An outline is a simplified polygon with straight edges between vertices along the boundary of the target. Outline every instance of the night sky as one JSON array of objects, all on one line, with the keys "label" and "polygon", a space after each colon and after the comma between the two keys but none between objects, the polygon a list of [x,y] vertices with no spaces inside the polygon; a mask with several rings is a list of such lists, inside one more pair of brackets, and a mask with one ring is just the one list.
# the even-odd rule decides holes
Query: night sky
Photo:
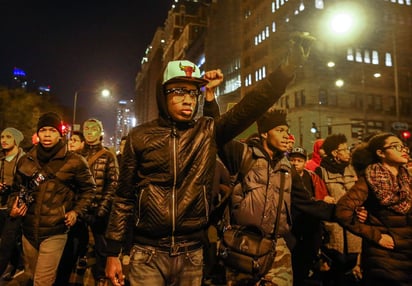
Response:
[{"label": "night sky", "polygon": [[168,11],[172,4],[171,0],[107,0],[94,1],[84,0],[80,1],[30,0],[25,1],[13,0],[0,0],[0,84],[7,84],[14,66],[23,69],[30,80],[35,80],[42,85],[50,85],[54,94],[59,98],[64,105],[71,107],[73,102],[74,91],[79,90],[78,108],[88,104],[90,98],[96,97],[96,91],[103,86],[110,88],[117,99],[129,99],[133,97],[134,83],[135,77],[140,67],[140,61],[157,28],[163,26]]}]

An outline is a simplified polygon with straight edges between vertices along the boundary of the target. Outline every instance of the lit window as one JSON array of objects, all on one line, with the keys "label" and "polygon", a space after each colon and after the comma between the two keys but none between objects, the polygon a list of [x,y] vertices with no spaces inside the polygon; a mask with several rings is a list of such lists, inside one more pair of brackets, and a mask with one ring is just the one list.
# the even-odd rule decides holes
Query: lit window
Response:
[{"label": "lit window", "polygon": [[324,1],[322,0],[315,0],[315,8],[320,9],[324,9]]},{"label": "lit window", "polygon": [[375,65],[379,64],[379,55],[377,51],[375,50],[373,51],[372,52],[372,64],[376,64]]},{"label": "lit window", "polygon": [[272,22],[272,32],[276,32],[276,23],[274,22]]},{"label": "lit window", "polygon": [[385,66],[391,67],[393,65],[392,62],[392,58],[391,54],[387,52],[386,54],[385,52]]},{"label": "lit window", "polygon": [[350,61],[354,61],[353,49],[352,48],[348,48],[347,53],[347,60]]},{"label": "lit window", "polygon": [[356,49],[356,62],[361,62],[363,61],[362,56],[361,50],[360,49]]},{"label": "lit window", "polygon": [[364,53],[364,61],[365,63],[369,63],[370,65],[371,61],[370,54],[369,50],[365,50]]}]

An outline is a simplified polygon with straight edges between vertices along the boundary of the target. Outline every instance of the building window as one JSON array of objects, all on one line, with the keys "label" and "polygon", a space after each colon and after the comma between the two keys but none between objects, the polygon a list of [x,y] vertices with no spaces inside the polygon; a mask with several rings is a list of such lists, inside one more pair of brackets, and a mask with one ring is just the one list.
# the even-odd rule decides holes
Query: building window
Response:
[{"label": "building window", "polygon": [[354,57],[353,50],[352,48],[348,48],[347,53],[347,60],[350,61],[354,61]]},{"label": "building window", "polygon": [[304,101],[306,101],[305,96],[304,89],[298,91],[296,91],[294,95],[295,99],[295,107],[299,107],[304,106],[306,102]]},{"label": "building window", "polygon": [[392,65],[392,57],[390,53],[388,52],[386,53],[385,54],[385,66],[392,67],[393,63]]},{"label": "building window", "polygon": [[315,0],[315,8],[318,9],[324,9],[324,1],[322,0]]},{"label": "building window", "polygon": [[327,103],[327,90],[323,89],[320,89],[319,92],[319,105],[327,105],[328,101]]},{"label": "building window", "polygon": [[371,62],[370,52],[369,50],[365,50],[364,53],[364,62],[370,64]]},{"label": "building window", "polygon": [[337,106],[338,102],[337,101],[337,95],[336,91],[330,91],[328,94],[328,99],[327,104],[330,106]]},{"label": "building window", "polygon": [[362,51],[360,49],[356,49],[356,62],[361,62],[359,63],[363,62],[362,55]]},{"label": "building window", "polygon": [[379,63],[379,55],[377,51],[375,50],[373,50],[372,53],[372,64],[378,65]]},{"label": "building window", "polygon": [[400,101],[400,114],[403,116],[408,116],[410,113],[411,108],[412,110],[412,103],[411,99],[407,98],[401,98]]}]

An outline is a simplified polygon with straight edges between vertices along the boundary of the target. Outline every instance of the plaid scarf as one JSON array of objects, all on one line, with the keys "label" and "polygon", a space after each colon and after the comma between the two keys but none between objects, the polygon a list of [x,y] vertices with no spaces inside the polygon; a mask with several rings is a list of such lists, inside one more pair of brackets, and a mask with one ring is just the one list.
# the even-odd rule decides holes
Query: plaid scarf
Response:
[{"label": "plaid scarf", "polygon": [[406,168],[402,165],[399,169],[398,175],[396,177],[380,163],[376,163],[368,166],[366,170],[366,179],[369,185],[382,205],[385,206],[394,211],[401,214],[406,214],[411,210],[412,202],[412,190],[411,185],[412,181]]}]

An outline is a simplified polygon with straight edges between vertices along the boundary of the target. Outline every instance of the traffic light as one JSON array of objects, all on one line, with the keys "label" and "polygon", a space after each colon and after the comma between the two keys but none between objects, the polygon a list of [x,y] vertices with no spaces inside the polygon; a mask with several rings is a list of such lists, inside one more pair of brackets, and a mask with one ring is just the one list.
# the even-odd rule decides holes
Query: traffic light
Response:
[{"label": "traffic light", "polygon": [[318,130],[316,124],[317,123],[312,122],[312,126],[310,130],[312,134],[313,133],[314,134],[318,132]]},{"label": "traffic light", "polygon": [[60,126],[60,130],[63,136],[66,136],[69,132],[70,134],[71,129],[70,125],[64,122],[62,122]]},{"label": "traffic light", "polygon": [[411,136],[411,134],[409,130],[404,130],[400,132],[401,138],[402,140],[407,141]]}]

